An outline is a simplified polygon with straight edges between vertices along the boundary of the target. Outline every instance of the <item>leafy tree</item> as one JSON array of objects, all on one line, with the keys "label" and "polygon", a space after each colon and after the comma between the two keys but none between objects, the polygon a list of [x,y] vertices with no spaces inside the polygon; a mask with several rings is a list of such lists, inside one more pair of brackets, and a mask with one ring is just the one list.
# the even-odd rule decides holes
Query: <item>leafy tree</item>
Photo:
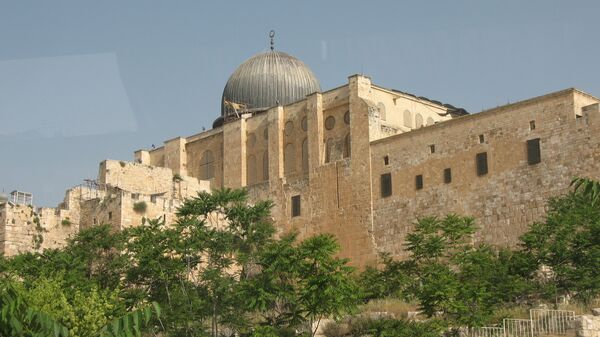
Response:
[{"label": "leafy tree", "polygon": [[[156,304],[128,312],[110,321],[105,325],[99,326],[93,331],[76,331],[72,333],[51,315],[30,305],[27,298],[29,294],[22,289],[15,288],[14,282],[3,278],[0,282],[0,336],[13,337],[34,337],[51,336],[58,337],[79,336],[102,337],[126,337],[135,336],[140,337],[142,330],[148,326],[152,317],[160,318],[160,307]],[[49,304],[53,309],[68,310],[69,306],[64,297],[58,299],[59,305]],[[85,315],[81,320],[98,318]]]},{"label": "leafy tree", "polygon": [[37,311],[29,307],[19,291],[18,292],[10,281],[4,279],[0,283],[0,336],[5,337],[43,337],[47,336],[64,337],[68,337],[68,331],[65,327],[61,325],[50,316],[42,312]]},{"label": "leafy tree", "polygon": [[304,323],[308,323],[310,336],[314,336],[323,317],[338,317],[353,310],[357,303],[357,287],[351,276],[353,269],[347,265],[348,260],[335,257],[339,250],[339,245],[331,235],[318,235],[296,244],[297,234],[289,234],[267,246],[260,256],[258,263],[262,272],[247,280],[243,285],[242,292],[249,308],[262,313],[266,325],[280,328],[285,327],[299,327]]},{"label": "leafy tree", "polygon": [[408,300],[417,299],[423,312],[429,316],[440,316],[456,324],[472,326],[480,326],[490,319],[495,308],[507,302],[516,301],[532,288],[529,279],[537,267],[532,263],[525,254],[504,249],[499,251],[487,245],[474,246],[472,237],[476,229],[473,218],[450,215],[443,218],[431,217],[419,219],[415,225],[414,231],[407,236],[406,249],[410,257],[404,261],[395,261],[387,255],[383,255],[383,268],[379,270],[369,270],[362,274],[363,284],[384,284],[375,287],[369,286],[366,291],[370,296],[397,297]]},{"label": "leafy tree", "polygon": [[529,231],[521,237],[523,247],[536,263],[550,267],[552,271],[550,283],[546,284],[545,293],[556,296],[566,294],[573,294],[587,303],[600,294],[600,208],[597,202],[598,197],[597,190],[598,182],[587,180],[575,180],[581,184],[575,184],[575,192],[556,198],[551,199],[548,204],[549,208],[545,222],[531,225]]},{"label": "leafy tree", "polygon": [[169,331],[175,334],[193,335],[204,334],[204,320],[209,319],[212,336],[218,336],[221,324],[235,330],[243,330],[247,324],[238,289],[240,282],[252,275],[257,253],[271,240],[274,229],[269,217],[272,204],[268,202],[260,202],[249,206],[247,193],[243,190],[222,189],[210,193],[201,192],[196,197],[186,200],[177,213],[178,220],[172,227],[159,220],[148,221],[145,225],[129,230],[127,234],[129,238],[126,246],[132,265],[127,274],[128,281],[142,299],[146,296],[163,304]]}]

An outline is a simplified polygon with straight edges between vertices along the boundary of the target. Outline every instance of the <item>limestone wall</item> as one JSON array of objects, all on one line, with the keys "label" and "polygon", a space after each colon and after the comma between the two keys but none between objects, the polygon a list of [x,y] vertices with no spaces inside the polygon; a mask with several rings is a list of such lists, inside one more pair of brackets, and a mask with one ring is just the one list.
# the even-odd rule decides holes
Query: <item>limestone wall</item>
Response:
[{"label": "limestone wall", "polygon": [[[304,100],[225,123],[222,127],[183,139],[179,138],[167,142],[164,148],[135,154],[144,163],[168,167],[201,178],[205,152],[213,152],[214,175],[212,187],[247,188],[252,201],[270,199],[274,201],[273,218],[280,232],[296,230],[303,236],[324,232],[336,234],[342,246],[342,255],[350,258],[359,266],[373,261],[382,250],[402,257],[404,239],[416,219],[428,215],[445,215],[452,212],[476,217],[481,230],[476,234],[479,240],[501,245],[514,245],[518,237],[532,221],[541,220],[545,214],[547,198],[564,193],[574,175],[600,178],[600,153],[598,100],[575,90],[567,90],[455,119],[445,114],[448,108],[435,102],[375,86],[365,76],[351,76],[347,85],[324,92],[310,95]],[[112,162],[105,180],[127,191],[142,191],[137,198],[155,198],[146,215],[132,213],[134,197],[122,194],[120,222],[126,227],[140,222],[142,217],[168,215],[176,199],[171,170],[144,166],[119,168],[120,163]],[[530,166],[527,160],[526,141],[540,138],[541,162]],[[487,153],[488,172],[478,177],[475,162],[476,154]],[[381,174],[392,175],[392,195],[381,197]],[[300,201],[300,215],[292,215],[292,200],[296,196]],[[416,176],[423,178],[423,189],[416,189]],[[445,183],[444,169],[450,169],[451,182]],[[123,179],[133,174],[140,178]]]},{"label": "limestone wall", "polygon": [[34,251],[40,251],[44,249],[61,247],[65,244],[67,239],[79,230],[78,224],[72,221],[68,210],[47,208],[36,209],[28,205],[16,205],[9,203],[0,205],[0,225],[2,229],[0,237],[0,253],[9,256],[23,252]]},{"label": "limestone wall", "polygon": [[187,175],[199,179],[211,181],[211,188],[218,188],[222,186],[223,182],[223,136],[222,127],[214,130],[208,131],[201,134],[186,138],[186,145],[185,149],[187,158]]},{"label": "limestone wall", "polygon": [[583,315],[576,321],[577,337],[600,337],[600,308],[595,308],[597,309],[593,309],[594,313],[593,315]]},{"label": "limestone wall", "polygon": [[426,99],[403,93],[386,89],[373,85],[368,94],[368,99],[372,102],[373,108],[371,114],[370,140],[372,141],[387,137],[396,134],[402,133],[425,126],[451,119],[451,116],[445,115],[448,109],[440,104],[434,103]]},{"label": "limestone wall", "polygon": [[[597,101],[591,97],[574,90],[565,91],[467,116],[374,142],[371,146],[374,234],[377,249],[403,257],[403,241],[416,219],[423,216],[456,213],[475,217],[480,228],[476,239],[498,245],[514,245],[530,223],[544,219],[547,198],[567,192],[572,176],[600,177],[600,113],[585,113],[577,119],[582,107]],[[526,140],[540,138],[541,163],[528,165]],[[475,160],[476,153],[487,152],[488,173],[478,177]],[[381,175],[385,173],[391,173],[393,194],[388,197],[381,197]],[[451,169],[451,182],[444,183],[444,169]],[[423,189],[416,189],[416,175],[422,175]],[[390,163],[385,165],[385,156]]]}]

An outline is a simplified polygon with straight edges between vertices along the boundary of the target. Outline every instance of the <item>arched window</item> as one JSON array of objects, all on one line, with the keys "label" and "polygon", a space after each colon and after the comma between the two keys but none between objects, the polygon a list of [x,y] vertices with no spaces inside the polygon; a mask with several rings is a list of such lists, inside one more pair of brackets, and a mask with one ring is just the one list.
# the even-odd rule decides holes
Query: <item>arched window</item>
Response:
[{"label": "arched window", "polygon": [[212,151],[210,150],[205,150],[201,158],[200,165],[200,179],[202,180],[206,180],[214,178],[214,156]]},{"label": "arched window", "polygon": [[330,138],[326,141],[325,158],[325,163],[329,163],[331,160],[332,159],[334,142],[332,138]]},{"label": "arched window", "polygon": [[427,120],[427,126],[432,125],[435,123],[433,119],[434,118],[428,117]]},{"label": "arched window", "polygon": [[303,172],[308,172],[309,168],[308,148],[308,140],[306,137],[303,141],[302,146],[302,168]]},{"label": "arched window", "polygon": [[411,128],[413,127],[412,118],[411,112],[408,110],[404,110],[403,114],[403,118],[404,126]]},{"label": "arched window", "polygon": [[254,155],[250,155],[247,159],[247,170],[246,175],[247,181],[247,185],[253,184],[257,182],[256,165],[256,159]]},{"label": "arched window", "polygon": [[344,141],[344,146],[343,153],[343,157],[346,158],[350,157],[351,151],[351,142],[350,133],[349,133],[345,136]]},{"label": "arched window", "polygon": [[263,155],[263,180],[265,180],[265,181],[269,179],[269,160],[268,151],[265,151]]},{"label": "arched window", "polygon": [[284,172],[286,175],[292,173],[296,172],[296,163],[295,158],[296,160],[295,148],[293,143],[289,143],[285,146],[284,153]]},{"label": "arched window", "polygon": [[415,116],[415,128],[419,128],[423,126],[423,116],[422,118],[421,114],[417,113]]},{"label": "arched window", "polygon": [[383,120],[386,120],[386,109],[385,105],[381,102],[380,101],[377,105],[377,107],[379,111],[380,118]]}]

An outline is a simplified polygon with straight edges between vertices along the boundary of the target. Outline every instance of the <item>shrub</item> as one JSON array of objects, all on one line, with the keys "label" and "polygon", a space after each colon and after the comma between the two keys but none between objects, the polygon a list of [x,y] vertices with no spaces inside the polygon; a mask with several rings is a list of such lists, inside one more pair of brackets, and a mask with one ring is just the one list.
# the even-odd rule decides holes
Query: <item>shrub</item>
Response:
[{"label": "shrub", "polygon": [[182,176],[178,173],[175,173],[173,176],[173,182],[179,182],[183,181],[183,180]]},{"label": "shrub", "polygon": [[133,210],[137,213],[145,213],[147,209],[147,205],[145,201],[140,201],[133,204]]},{"label": "shrub", "polygon": [[72,224],[69,218],[66,218],[61,221],[61,225],[66,226],[70,226]]}]

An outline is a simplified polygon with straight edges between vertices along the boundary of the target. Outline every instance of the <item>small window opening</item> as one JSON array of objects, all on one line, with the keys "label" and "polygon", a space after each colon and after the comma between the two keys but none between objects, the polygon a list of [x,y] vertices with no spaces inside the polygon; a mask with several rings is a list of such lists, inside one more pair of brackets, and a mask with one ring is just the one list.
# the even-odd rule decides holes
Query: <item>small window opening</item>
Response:
[{"label": "small window opening", "polygon": [[388,197],[392,195],[392,180],[391,173],[385,173],[387,174],[382,174],[380,179],[381,185],[381,197]]},{"label": "small window opening", "polygon": [[534,130],[536,128],[535,121],[533,120],[529,122],[529,124],[530,130]]},{"label": "small window opening", "polygon": [[447,168],[445,169],[444,170],[444,183],[447,183],[445,184],[451,183],[452,179],[452,175],[451,168]]},{"label": "small window opening", "polygon": [[111,220],[112,220],[112,212],[108,212],[108,219]]},{"label": "small window opening", "polygon": [[292,196],[291,200],[292,208],[292,217],[296,217],[301,215],[301,202],[300,195],[295,195],[297,196]]},{"label": "small window opening", "polygon": [[485,138],[483,134],[480,134],[479,137],[479,143],[482,144],[485,142]]},{"label": "small window opening", "polygon": [[430,153],[433,153],[431,154],[435,153],[435,144],[434,146],[433,144],[429,146],[430,149]]},{"label": "small window opening", "polygon": [[533,165],[537,164],[541,162],[540,140],[541,139],[537,138],[535,139],[527,140],[527,155],[528,163],[529,165]]},{"label": "small window opening", "polygon": [[417,175],[415,178],[415,186],[417,190],[423,189],[423,176],[421,175]]},{"label": "small window opening", "polygon": [[476,157],[477,175],[480,176],[486,175],[488,172],[487,152],[477,153]]},{"label": "small window opening", "polygon": [[384,165],[389,165],[389,156],[385,155],[387,156],[384,156]]},{"label": "small window opening", "polygon": [[93,224],[96,225],[97,223],[97,219],[95,218],[93,218]]}]

